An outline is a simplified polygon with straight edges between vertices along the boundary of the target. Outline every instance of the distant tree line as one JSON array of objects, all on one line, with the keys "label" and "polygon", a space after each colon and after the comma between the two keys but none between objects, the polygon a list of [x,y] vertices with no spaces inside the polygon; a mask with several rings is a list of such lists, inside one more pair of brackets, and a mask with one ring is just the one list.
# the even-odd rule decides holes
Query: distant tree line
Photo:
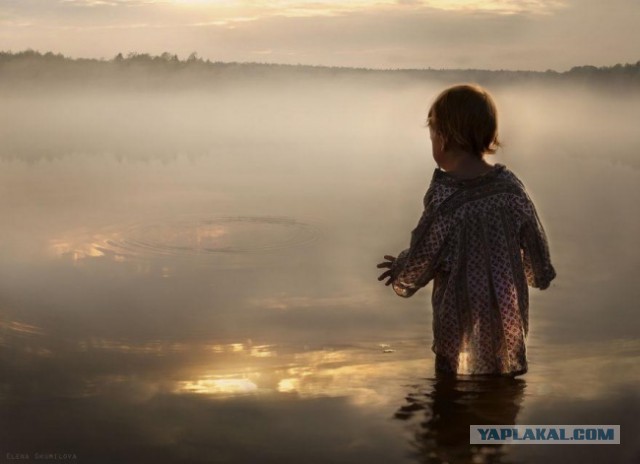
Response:
[{"label": "distant tree line", "polygon": [[548,71],[527,71],[460,69],[381,69],[245,62],[227,62],[204,60],[194,52],[182,61],[177,55],[166,52],[156,56],[145,53],[119,53],[111,59],[70,58],[51,52],[41,53],[32,49],[18,52],[0,52],[0,85],[27,83],[35,81],[52,81],[74,85],[82,81],[88,81],[107,84],[119,83],[125,85],[176,85],[209,83],[234,82],[239,80],[259,78],[278,79],[322,78],[333,76],[355,77],[377,79],[424,79],[444,81],[459,80],[487,83],[514,83],[524,81],[538,81],[577,82],[607,86],[630,85],[637,86],[640,82],[640,62],[601,67],[587,65],[575,67],[566,72]]}]

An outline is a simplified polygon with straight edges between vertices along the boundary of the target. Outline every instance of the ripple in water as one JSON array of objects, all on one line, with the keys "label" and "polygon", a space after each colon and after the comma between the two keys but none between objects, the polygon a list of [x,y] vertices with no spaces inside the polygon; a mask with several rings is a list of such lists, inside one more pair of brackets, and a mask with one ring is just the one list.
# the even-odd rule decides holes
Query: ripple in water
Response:
[{"label": "ripple in water", "polygon": [[185,219],[132,224],[125,227],[113,228],[98,234],[92,234],[84,240],[73,240],[77,246],[70,250],[77,255],[79,249],[90,250],[84,256],[111,256],[117,259],[141,258],[158,256],[177,257],[185,257],[233,255],[243,255],[273,252],[307,244],[316,240],[319,236],[319,229],[314,225],[286,217],[235,216],[227,217]]}]

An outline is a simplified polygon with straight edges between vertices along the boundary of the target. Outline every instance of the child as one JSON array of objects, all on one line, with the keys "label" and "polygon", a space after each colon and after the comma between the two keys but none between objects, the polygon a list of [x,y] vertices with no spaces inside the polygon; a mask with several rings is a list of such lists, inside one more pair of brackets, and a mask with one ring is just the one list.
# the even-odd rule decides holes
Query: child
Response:
[{"label": "child", "polygon": [[528,286],[546,290],[556,275],[550,259],[546,235],[535,208],[521,181],[502,164],[490,165],[483,156],[494,153],[498,147],[496,106],[487,91],[476,85],[457,85],[443,91],[430,108],[427,121],[430,132],[434,160],[438,164],[424,199],[424,212],[411,236],[410,247],[395,257],[387,255],[377,268],[390,268],[378,278],[387,282],[399,296],[408,298],[433,279],[434,283],[432,298],[434,339],[432,349],[436,355],[436,372],[454,374],[500,374],[514,376],[528,372],[525,341],[528,333]]}]

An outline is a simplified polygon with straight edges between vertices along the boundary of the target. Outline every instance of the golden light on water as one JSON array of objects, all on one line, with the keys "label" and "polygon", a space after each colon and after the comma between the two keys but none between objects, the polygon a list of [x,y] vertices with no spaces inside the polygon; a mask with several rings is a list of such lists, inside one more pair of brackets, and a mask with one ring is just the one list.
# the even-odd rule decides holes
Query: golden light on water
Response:
[{"label": "golden light on water", "polygon": [[313,349],[292,352],[287,346],[255,345],[248,341],[244,343],[234,343],[209,346],[209,352],[214,351],[219,358],[211,361],[210,368],[192,370],[192,378],[177,381],[173,390],[176,394],[193,393],[214,396],[253,394],[275,394],[279,393],[294,394],[299,397],[338,396],[348,397],[356,404],[371,404],[389,401],[381,393],[375,380],[391,375],[402,377],[404,373],[419,369],[422,363],[423,347],[418,343],[402,343],[404,348],[398,354],[380,349],[381,344],[339,348]]},{"label": "golden light on water", "polygon": [[14,331],[12,332],[31,335],[38,335],[43,333],[43,329],[40,327],[22,322],[17,321],[5,320],[0,320],[0,329]]},{"label": "golden light on water", "polygon": [[300,383],[299,379],[291,378],[286,378],[278,381],[277,391],[284,393],[296,392],[300,388],[299,383]]},{"label": "golden light on water", "polygon": [[63,239],[53,239],[49,241],[48,252],[55,257],[68,257],[74,261],[78,261],[87,258],[104,256],[104,253],[99,249],[100,239],[98,239],[94,242],[82,242],[78,243],[71,240]]},{"label": "golden light on water", "polygon": [[92,228],[86,227],[69,230],[46,240],[46,255],[79,262],[85,259],[104,257],[114,261],[145,261],[158,258],[180,259],[197,257],[220,265],[226,257],[225,265],[240,265],[242,260],[255,266],[250,256],[256,254],[264,255],[296,246],[305,246],[316,240],[322,233],[316,225],[299,221],[294,218],[270,216],[235,216],[231,217],[198,217],[161,219],[153,221]]},{"label": "golden light on water", "polygon": [[247,378],[204,378],[191,381],[179,382],[178,386],[174,392],[179,393],[219,394],[232,394],[249,393],[257,391],[258,387],[255,383]]},{"label": "golden light on water", "polygon": [[[255,343],[251,340],[215,343],[161,340],[138,342],[122,339],[91,337],[64,346],[64,353],[76,351],[96,357],[103,353],[110,358],[115,355],[128,359],[153,359],[164,366],[161,380],[121,374],[105,377],[99,389],[91,378],[78,385],[76,393],[80,395],[98,394],[101,390],[110,391],[112,385],[145,384],[143,391],[202,395],[214,398],[241,395],[261,395],[288,394],[303,398],[323,396],[348,398],[352,404],[364,407],[385,404],[402,396],[406,379],[427,378],[433,376],[433,359],[426,340],[409,340],[390,343],[363,343],[343,346],[311,347],[295,345]],[[568,397],[590,400],[601,397],[625,384],[628,379],[640,377],[640,341],[623,339],[605,342],[540,348],[537,344],[530,349],[530,370],[522,379],[526,380],[528,392],[535,398]],[[59,346],[43,328],[4,316],[0,324],[0,345],[23,340],[15,354],[41,357],[56,358],[60,355]],[[464,365],[468,353],[463,352],[459,361]]]},{"label": "golden light on water", "polygon": [[[384,394],[386,379],[417,375],[423,377],[432,375],[433,362],[424,345],[415,341],[393,344],[394,353],[387,353],[377,345],[289,352],[283,347],[261,345],[261,349],[270,353],[268,360],[254,355],[255,347],[250,342],[219,345],[218,353],[223,352],[230,356],[211,361],[211,368],[191,370],[191,378],[178,381],[173,393],[195,393],[211,395],[287,393],[303,397],[326,396],[348,396],[354,404],[368,405],[388,401]],[[617,386],[628,377],[639,374],[640,342],[629,340],[621,340],[607,343],[607,347],[596,345],[558,347],[562,353],[546,352],[531,357],[534,361],[527,375],[521,378],[527,381],[529,390],[540,395],[569,396],[592,399]],[[572,374],[562,382],[548,380],[561,378],[568,367]],[[611,356],[619,356],[620,362],[615,367],[610,364]],[[620,363],[624,363],[625,371],[619,372]],[[467,352],[460,357],[463,364]],[[564,359],[560,364],[556,359]]]}]

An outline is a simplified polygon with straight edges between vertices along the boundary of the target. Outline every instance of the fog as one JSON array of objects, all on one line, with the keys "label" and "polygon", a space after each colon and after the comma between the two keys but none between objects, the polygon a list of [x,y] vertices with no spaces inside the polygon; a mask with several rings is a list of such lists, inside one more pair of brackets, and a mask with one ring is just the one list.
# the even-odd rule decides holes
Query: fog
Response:
[{"label": "fog", "polygon": [[[126,80],[84,79],[71,84],[36,76],[1,87],[0,134],[0,313],[2,317],[3,401],[16,414],[15,398],[88,398],[90,411],[104,411],[106,399],[150,409],[163,393],[179,399],[181,391],[231,395],[230,402],[210,407],[233,410],[237,393],[263,391],[312,398],[296,414],[317,414],[328,424],[345,414],[342,398],[351,398],[364,418],[377,406],[388,413],[401,403],[404,386],[424,378],[432,367],[430,285],[410,299],[401,299],[377,280],[380,258],[406,248],[434,168],[425,119],[430,102],[441,89],[462,79],[383,74],[361,71],[296,75],[292,69],[275,77],[260,75],[222,81],[167,81],[158,86],[138,75]],[[640,192],[639,86],[613,87],[575,80],[560,81],[538,78],[481,81],[494,94],[500,113],[500,135],[505,146],[488,160],[503,163],[524,181],[546,228],[557,278],[547,291],[531,290],[530,385],[532,406],[548,392],[592,400],[608,390],[598,381],[584,382],[587,364],[625,393],[637,379],[639,286],[635,282],[639,267],[637,200]],[[101,448],[81,447],[68,435],[46,441],[47,425],[38,425],[39,433],[14,432],[11,445],[72,449],[91,455]],[[153,449],[178,439],[169,432],[119,419],[148,434],[138,440]],[[385,438],[362,445],[371,461],[393,459],[375,451],[398,432],[392,426],[371,424]],[[123,444],[113,456],[132,458],[135,445]],[[281,397],[269,414],[290,414]],[[575,365],[570,373],[560,368],[564,355]],[[187,409],[174,404],[177,424]],[[322,407],[318,395],[339,401]],[[380,353],[379,346],[395,347],[389,357]],[[553,421],[547,416],[534,423],[580,423]],[[82,421],[82,407],[73,418]]]},{"label": "fog", "polygon": [[[66,312],[92,312],[91,322],[115,311],[95,306],[112,306],[110,285],[128,285],[128,290],[117,297],[155,298],[162,289],[176,284],[171,292],[182,304],[209,308],[194,314],[163,298],[153,311],[154,327],[162,332],[160,319],[178,311],[177,323],[190,333],[188,325],[214,321],[228,304],[236,316],[258,310],[263,318],[254,328],[243,326],[249,336],[268,336],[264,324],[273,318],[315,318],[312,300],[341,307],[334,313],[323,307],[318,323],[325,329],[370,332],[368,327],[344,327],[362,317],[371,325],[373,313],[387,330],[390,322],[402,330],[426,322],[429,313],[424,291],[412,301],[397,300],[375,280],[377,259],[404,247],[421,211],[421,199],[435,167],[423,121],[429,104],[444,84],[439,82],[360,82],[357,77],[277,83],[246,80],[233,88],[132,91],[81,89],[30,92],[29,87],[4,94],[1,127],[3,235],[4,270],[11,290],[23,285],[52,304],[50,291],[85,303],[60,302]],[[640,142],[635,133],[635,117],[640,107],[640,92],[631,90],[622,96],[583,87],[556,89],[542,83],[490,87],[500,107],[502,150],[492,161],[504,163],[525,181],[544,221],[559,275],[555,288],[533,303],[533,314],[555,307],[562,297],[561,311],[549,309],[549,316],[563,320],[535,333],[541,337],[566,336],[569,320],[577,334],[603,337],[601,316],[617,314],[621,317],[606,317],[604,323],[617,335],[634,334],[633,302],[637,296],[631,281],[639,256],[633,241],[638,233],[637,218],[632,213],[637,194]],[[197,253],[208,245],[189,242],[196,226],[204,221],[200,228],[219,228],[218,253]],[[267,313],[257,308],[236,309],[258,299],[277,300],[286,307],[304,299],[303,308]],[[107,253],[92,248],[92,240],[118,240],[137,240],[132,249],[114,247]],[[140,247],[142,230],[152,227],[152,245],[192,248],[156,250]],[[149,319],[123,302],[129,317]],[[88,279],[77,291],[61,290],[67,285],[77,286],[78,279]],[[160,282],[150,277],[161,268],[166,275]],[[238,236],[224,234],[226,225]],[[288,243],[302,233],[301,243]],[[270,217],[285,220],[277,226]],[[175,336],[174,321],[167,329]],[[319,329],[315,322],[304,331]],[[234,262],[240,269],[225,269]],[[42,267],[43,276],[32,275]],[[202,282],[194,283],[194,272]]]}]

